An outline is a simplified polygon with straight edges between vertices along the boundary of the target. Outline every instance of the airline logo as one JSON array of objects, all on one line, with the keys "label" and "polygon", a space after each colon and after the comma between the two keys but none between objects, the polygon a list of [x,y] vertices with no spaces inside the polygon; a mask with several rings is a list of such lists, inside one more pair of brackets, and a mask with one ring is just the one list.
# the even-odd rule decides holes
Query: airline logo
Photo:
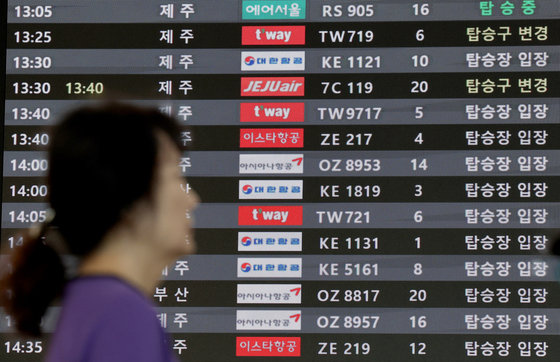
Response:
[{"label": "airline logo", "polygon": [[303,174],[303,164],[304,158],[303,154],[241,154],[239,157],[239,174]]},{"label": "airline logo", "polygon": [[274,52],[241,52],[241,71],[301,71],[305,70],[305,51],[281,52]]},{"label": "airline logo", "polygon": [[[236,310],[236,330],[301,330],[301,310]],[[281,323],[277,323],[278,320]]]},{"label": "airline logo", "polygon": [[304,103],[299,102],[297,103],[241,103],[240,110],[240,122],[304,122]]},{"label": "airline logo", "polygon": [[264,129],[240,129],[240,148],[301,148],[304,146],[303,129],[299,128],[295,129],[279,129],[268,128]]},{"label": "airline logo", "polygon": [[301,304],[301,284],[237,284],[237,304]]},{"label": "airline logo", "polygon": [[241,77],[241,96],[283,96],[287,97],[294,96],[304,96],[305,81],[304,77]]},{"label": "airline logo", "polygon": [[302,251],[302,232],[238,232],[238,251],[243,252],[264,252],[281,251],[298,252]]},{"label": "airline logo", "polygon": [[302,210],[302,206],[238,206],[238,225],[252,225],[257,226],[264,225],[268,226],[273,225],[278,225],[282,226],[287,225],[302,225],[303,214]]},{"label": "airline logo", "polygon": [[305,26],[242,26],[242,45],[305,45]]},{"label": "airline logo", "polygon": [[[247,337],[243,337],[236,337],[236,356],[274,356],[297,357],[301,356],[301,337]],[[269,348],[264,348],[261,346],[269,346]]]},{"label": "airline logo", "polygon": [[239,180],[239,199],[302,199],[303,195],[303,180],[287,180],[283,181],[279,180]]},{"label": "airline logo", "polygon": [[256,19],[265,20],[290,19],[288,20],[305,19],[306,7],[306,0],[243,0],[243,7],[242,20],[254,20]]},{"label": "airline logo", "polygon": [[238,265],[237,278],[301,278],[302,274],[302,258],[238,258],[237,263]]}]

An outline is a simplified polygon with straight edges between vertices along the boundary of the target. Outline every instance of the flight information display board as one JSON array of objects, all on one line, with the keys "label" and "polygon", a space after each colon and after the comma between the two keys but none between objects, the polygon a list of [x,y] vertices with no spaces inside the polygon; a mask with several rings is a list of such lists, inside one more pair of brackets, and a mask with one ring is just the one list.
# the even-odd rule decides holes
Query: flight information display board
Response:
[{"label": "flight information display board", "polygon": [[[180,120],[184,152],[179,166],[188,179],[182,190],[196,190],[203,201],[195,213],[198,254],[181,258],[162,273],[163,283],[152,294],[160,322],[170,336],[171,346],[179,359],[186,361],[490,361],[558,361],[560,357],[560,307],[559,262],[546,252],[559,233],[560,169],[560,6],[557,0],[109,0],[7,0],[5,7],[5,76],[1,243],[13,249],[22,243],[17,233],[44,219],[48,189],[45,180],[50,127],[70,108],[112,98],[156,107]],[[45,338],[37,341],[15,336],[9,317],[2,313],[0,321],[0,361],[41,361],[59,311],[55,305],[44,322]]]}]

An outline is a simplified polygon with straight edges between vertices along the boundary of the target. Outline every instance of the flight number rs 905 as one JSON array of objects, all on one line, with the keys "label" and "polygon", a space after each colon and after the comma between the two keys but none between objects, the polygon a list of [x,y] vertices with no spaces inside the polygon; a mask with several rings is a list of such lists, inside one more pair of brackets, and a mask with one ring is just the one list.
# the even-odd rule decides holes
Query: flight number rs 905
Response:
[{"label": "flight number rs 905", "polygon": [[346,16],[352,18],[369,17],[373,17],[375,13],[373,4],[352,4],[347,6],[339,5],[322,5],[322,17],[326,18]]}]

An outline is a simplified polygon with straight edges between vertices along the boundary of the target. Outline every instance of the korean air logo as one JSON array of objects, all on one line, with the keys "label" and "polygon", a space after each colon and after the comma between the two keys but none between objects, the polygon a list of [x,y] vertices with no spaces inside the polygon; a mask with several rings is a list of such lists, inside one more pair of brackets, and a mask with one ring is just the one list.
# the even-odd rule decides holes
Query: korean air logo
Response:
[{"label": "korean air logo", "polygon": [[249,263],[243,263],[241,266],[241,270],[245,273],[250,272],[251,268],[251,264]]},{"label": "korean air logo", "polygon": [[242,191],[244,193],[242,194],[249,195],[253,192],[253,188],[252,186],[247,184],[242,187]]},{"label": "korean air logo", "polygon": [[252,239],[250,237],[246,236],[242,238],[241,242],[243,246],[250,246],[252,243]]},{"label": "korean air logo", "polygon": [[249,66],[251,66],[255,64],[255,58],[251,56],[247,56],[245,59],[245,64]]}]

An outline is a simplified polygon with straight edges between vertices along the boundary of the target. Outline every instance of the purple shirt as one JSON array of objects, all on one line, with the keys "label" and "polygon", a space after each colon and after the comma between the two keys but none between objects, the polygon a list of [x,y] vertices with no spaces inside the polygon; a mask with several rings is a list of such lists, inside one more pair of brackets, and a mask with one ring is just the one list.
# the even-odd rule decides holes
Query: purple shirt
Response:
[{"label": "purple shirt", "polygon": [[167,341],[167,336],[161,326],[151,302],[138,290],[121,279],[111,276],[88,276],[77,278],[69,282],[65,290],[61,312],[56,329],[49,344],[46,362],[121,362],[125,361],[144,362],[175,362]]}]

